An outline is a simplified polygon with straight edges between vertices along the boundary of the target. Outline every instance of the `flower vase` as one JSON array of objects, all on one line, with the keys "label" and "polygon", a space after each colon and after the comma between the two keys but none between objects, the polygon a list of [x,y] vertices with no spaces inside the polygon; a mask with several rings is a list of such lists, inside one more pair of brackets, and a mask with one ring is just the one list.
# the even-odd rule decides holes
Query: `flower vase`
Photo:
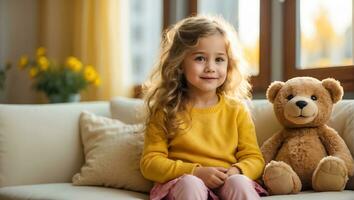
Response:
[{"label": "flower vase", "polygon": [[55,94],[49,95],[47,96],[49,101],[49,103],[60,103],[75,102],[79,102],[81,97],[79,93],[75,93],[75,94],[64,95],[60,94]]}]

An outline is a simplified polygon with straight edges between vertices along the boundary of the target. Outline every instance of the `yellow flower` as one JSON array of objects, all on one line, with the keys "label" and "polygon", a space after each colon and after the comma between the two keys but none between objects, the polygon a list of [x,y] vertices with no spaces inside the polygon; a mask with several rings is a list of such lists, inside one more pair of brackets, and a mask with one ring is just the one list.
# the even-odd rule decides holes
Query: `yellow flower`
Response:
[{"label": "yellow flower", "polygon": [[91,82],[95,81],[96,77],[97,79],[97,74],[93,66],[92,65],[88,65],[88,67],[87,65],[84,71],[84,75],[85,79],[89,82]]},{"label": "yellow flower", "polygon": [[19,65],[20,69],[24,69],[27,64],[29,63],[28,56],[27,55],[23,55],[23,57],[22,55],[19,61]]},{"label": "yellow flower", "polygon": [[[67,58],[64,63],[60,62],[60,63],[53,62],[51,58],[46,56],[46,52],[47,50],[43,47],[39,47],[41,48],[36,49],[36,55],[32,56],[32,58],[24,55],[18,60],[18,64],[21,69],[26,69],[29,77],[33,80],[33,86],[39,91],[44,92],[48,97],[54,93],[56,95],[67,95],[67,93],[78,93],[82,90],[88,88],[86,87],[98,86],[102,83],[99,75],[95,69],[93,65],[84,65],[79,58],[72,56]],[[62,83],[64,79],[65,83],[63,85]]]},{"label": "yellow flower", "polygon": [[37,57],[40,57],[45,55],[46,53],[46,49],[43,47],[39,47],[36,51],[36,52]]},{"label": "yellow flower", "polygon": [[82,66],[82,64],[80,60],[75,57],[71,56],[67,58],[66,62],[66,66],[73,71],[77,72],[81,70]]},{"label": "yellow flower", "polygon": [[44,56],[40,56],[37,61],[40,67],[40,70],[45,71],[48,69],[49,64],[49,60]]},{"label": "yellow flower", "polygon": [[33,78],[37,76],[38,74],[38,69],[34,67],[33,67],[29,70],[29,74],[31,78]]},{"label": "yellow flower", "polygon": [[94,81],[93,83],[95,86],[99,86],[101,84],[101,80],[98,76]]}]

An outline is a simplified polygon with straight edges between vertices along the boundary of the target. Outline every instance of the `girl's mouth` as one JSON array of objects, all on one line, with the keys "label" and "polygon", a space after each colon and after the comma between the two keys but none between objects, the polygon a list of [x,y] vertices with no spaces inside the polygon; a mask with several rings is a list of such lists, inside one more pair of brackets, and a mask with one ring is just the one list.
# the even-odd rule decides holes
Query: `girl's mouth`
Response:
[{"label": "girl's mouth", "polygon": [[215,77],[199,77],[202,79],[212,80],[213,79],[218,79]]}]

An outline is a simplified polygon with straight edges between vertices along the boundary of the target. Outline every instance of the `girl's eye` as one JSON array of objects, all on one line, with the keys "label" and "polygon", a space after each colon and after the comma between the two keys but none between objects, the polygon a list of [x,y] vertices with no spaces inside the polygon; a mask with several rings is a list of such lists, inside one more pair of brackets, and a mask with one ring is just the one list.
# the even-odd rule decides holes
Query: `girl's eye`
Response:
[{"label": "girl's eye", "polygon": [[314,102],[315,101],[317,100],[317,97],[314,95],[312,95],[311,98]]},{"label": "girl's eye", "polygon": [[221,58],[216,58],[216,62],[224,62],[226,60],[224,58],[220,57]]},{"label": "girl's eye", "polygon": [[197,61],[205,61],[206,60],[205,57],[201,56],[198,56],[194,59]]},{"label": "girl's eye", "polygon": [[286,97],[288,99],[286,100],[291,100],[294,96],[291,94]]}]

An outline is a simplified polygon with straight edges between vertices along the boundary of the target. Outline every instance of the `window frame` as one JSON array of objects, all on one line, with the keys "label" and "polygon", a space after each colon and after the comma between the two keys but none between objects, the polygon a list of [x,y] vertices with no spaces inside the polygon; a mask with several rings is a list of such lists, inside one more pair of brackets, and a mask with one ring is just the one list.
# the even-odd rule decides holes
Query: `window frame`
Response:
[{"label": "window frame", "polygon": [[163,9],[163,28],[162,32],[170,26],[170,15],[171,3],[170,1],[172,0],[163,0],[163,7],[162,5]]},{"label": "window frame", "polygon": [[323,68],[301,69],[296,69],[296,30],[296,10],[297,0],[288,0],[284,2],[284,7],[283,14],[284,18],[283,25],[283,44],[284,62],[283,60],[284,68],[284,72],[283,76],[286,80],[298,76],[311,76],[317,78],[321,80],[330,77],[332,77],[341,82],[341,84],[345,91],[354,91],[354,65],[342,66],[331,67],[331,66]]},{"label": "window frame", "polygon": [[[260,54],[259,61],[259,74],[256,76],[252,76],[250,80],[251,80],[252,88],[253,92],[265,92],[269,85],[271,80],[271,26],[272,28],[271,19],[271,8],[272,0],[260,0],[260,33],[259,56]],[[198,0],[190,0],[188,6],[188,13],[190,16],[198,14]]]}]

